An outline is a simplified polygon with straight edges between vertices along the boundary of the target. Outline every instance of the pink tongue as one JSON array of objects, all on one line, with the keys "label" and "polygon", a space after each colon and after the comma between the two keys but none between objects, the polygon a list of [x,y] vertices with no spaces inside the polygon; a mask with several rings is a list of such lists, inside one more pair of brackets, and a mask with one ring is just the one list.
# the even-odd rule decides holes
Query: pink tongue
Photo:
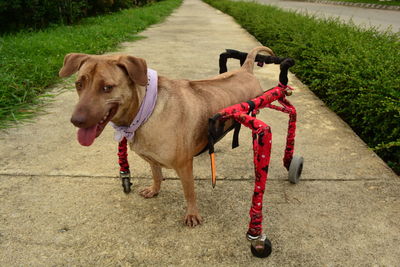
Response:
[{"label": "pink tongue", "polygon": [[77,138],[79,142],[82,146],[89,146],[93,143],[95,138],[96,138],[97,126],[97,124],[89,128],[80,128],[77,133]]}]

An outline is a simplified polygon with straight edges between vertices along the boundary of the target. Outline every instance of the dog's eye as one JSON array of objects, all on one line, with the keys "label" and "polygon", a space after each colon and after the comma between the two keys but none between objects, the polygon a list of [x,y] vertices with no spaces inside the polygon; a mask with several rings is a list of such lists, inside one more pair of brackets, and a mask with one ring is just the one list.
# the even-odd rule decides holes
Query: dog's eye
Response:
[{"label": "dog's eye", "polygon": [[113,86],[111,85],[107,85],[103,87],[103,92],[107,92],[105,93],[111,92],[111,91],[113,88]]},{"label": "dog's eye", "polygon": [[82,83],[80,81],[76,81],[75,84],[77,90],[78,90],[82,89]]}]

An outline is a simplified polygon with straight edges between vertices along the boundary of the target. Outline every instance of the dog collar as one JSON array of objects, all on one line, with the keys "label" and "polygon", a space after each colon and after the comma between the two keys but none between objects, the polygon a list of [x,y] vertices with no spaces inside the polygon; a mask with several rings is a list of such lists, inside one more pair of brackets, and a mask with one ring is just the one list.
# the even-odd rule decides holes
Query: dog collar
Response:
[{"label": "dog collar", "polygon": [[158,79],[157,72],[151,69],[147,69],[148,82],[146,88],[145,96],[142,102],[139,110],[129,127],[125,126],[118,126],[111,122],[112,127],[116,130],[114,137],[116,141],[121,142],[124,137],[129,141],[133,139],[136,130],[144,123],[145,123],[152,113],[153,109],[154,109],[157,98],[157,91]]}]

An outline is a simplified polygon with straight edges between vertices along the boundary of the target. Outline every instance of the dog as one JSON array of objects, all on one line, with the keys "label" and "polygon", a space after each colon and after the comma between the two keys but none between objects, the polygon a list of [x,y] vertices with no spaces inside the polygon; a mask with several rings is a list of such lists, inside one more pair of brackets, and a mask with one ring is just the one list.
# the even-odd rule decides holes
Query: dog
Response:
[{"label": "dog", "polygon": [[[162,180],[162,168],[171,168],[175,170],[181,181],[187,205],[187,210],[183,222],[188,226],[193,227],[202,223],[202,219],[197,208],[193,174],[193,157],[203,150],[208,144],[208,119],[222,109],[234,104],[249,100],[262,94],[263,90],[258,80],[253,74],[255,58],[258,52],[266,52],[273,56],[272,50],[267,47],[259,46],[250,51],[243,65],[238,69],[218,75],[209,79],[193,81],[189,80],[174,80],[158,75],[157,99],[150,117],[135,131],[134,136],[129,142],[130,149],[150,164],[153,181],[152,185],[139,191],[140,195],[146,198],[154,197],[159,193]],[[146,93],[146,86],[148,82],[148,72],[147,65],[144,59],[128,55],[92,55],[77,53],[70,53],[65,56],[63,66],[59,73],[59,77],[68,77],[77,72],[76,88],[79,98],[71,117],[72,124],[78,127],[78,141],[83,145],[89,145],[100,135],[104,128],[110,121],[116,126],[129,126],[139,110]]]}]

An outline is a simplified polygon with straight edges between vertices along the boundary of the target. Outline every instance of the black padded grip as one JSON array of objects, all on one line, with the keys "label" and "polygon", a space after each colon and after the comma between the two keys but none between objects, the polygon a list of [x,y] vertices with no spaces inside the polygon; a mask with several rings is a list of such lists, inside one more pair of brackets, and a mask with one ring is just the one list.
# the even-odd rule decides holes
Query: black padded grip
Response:
[{"label": "black padded grip", "polygon": [[[281,71],[279,76],[279,80],[282,84],[287,85],[288,81],[287,75],[288,73],[288,69],[295,64],[294,60],[290,58],[284,58],[273,56],[269,56],[257,54],[254,62],[269,64],[280,64],[280,69]],[[220,54],[219,63],[220,71],[219,69],[219,74],[227,72],[227,59],[232,58],[240,60],[240,65],[243,65],[247,57],[248,53],[242,52],[236,50],[230,49],[226,49],[226,52]]]},{"label": "black padded grip", "polygon": [[293,59],[289,58],[285,58],[280,64],[280,69],[279,82],[284,85],[286,86],[288,83],[288,71],[290,67],[294,66],[295,63]]}]

